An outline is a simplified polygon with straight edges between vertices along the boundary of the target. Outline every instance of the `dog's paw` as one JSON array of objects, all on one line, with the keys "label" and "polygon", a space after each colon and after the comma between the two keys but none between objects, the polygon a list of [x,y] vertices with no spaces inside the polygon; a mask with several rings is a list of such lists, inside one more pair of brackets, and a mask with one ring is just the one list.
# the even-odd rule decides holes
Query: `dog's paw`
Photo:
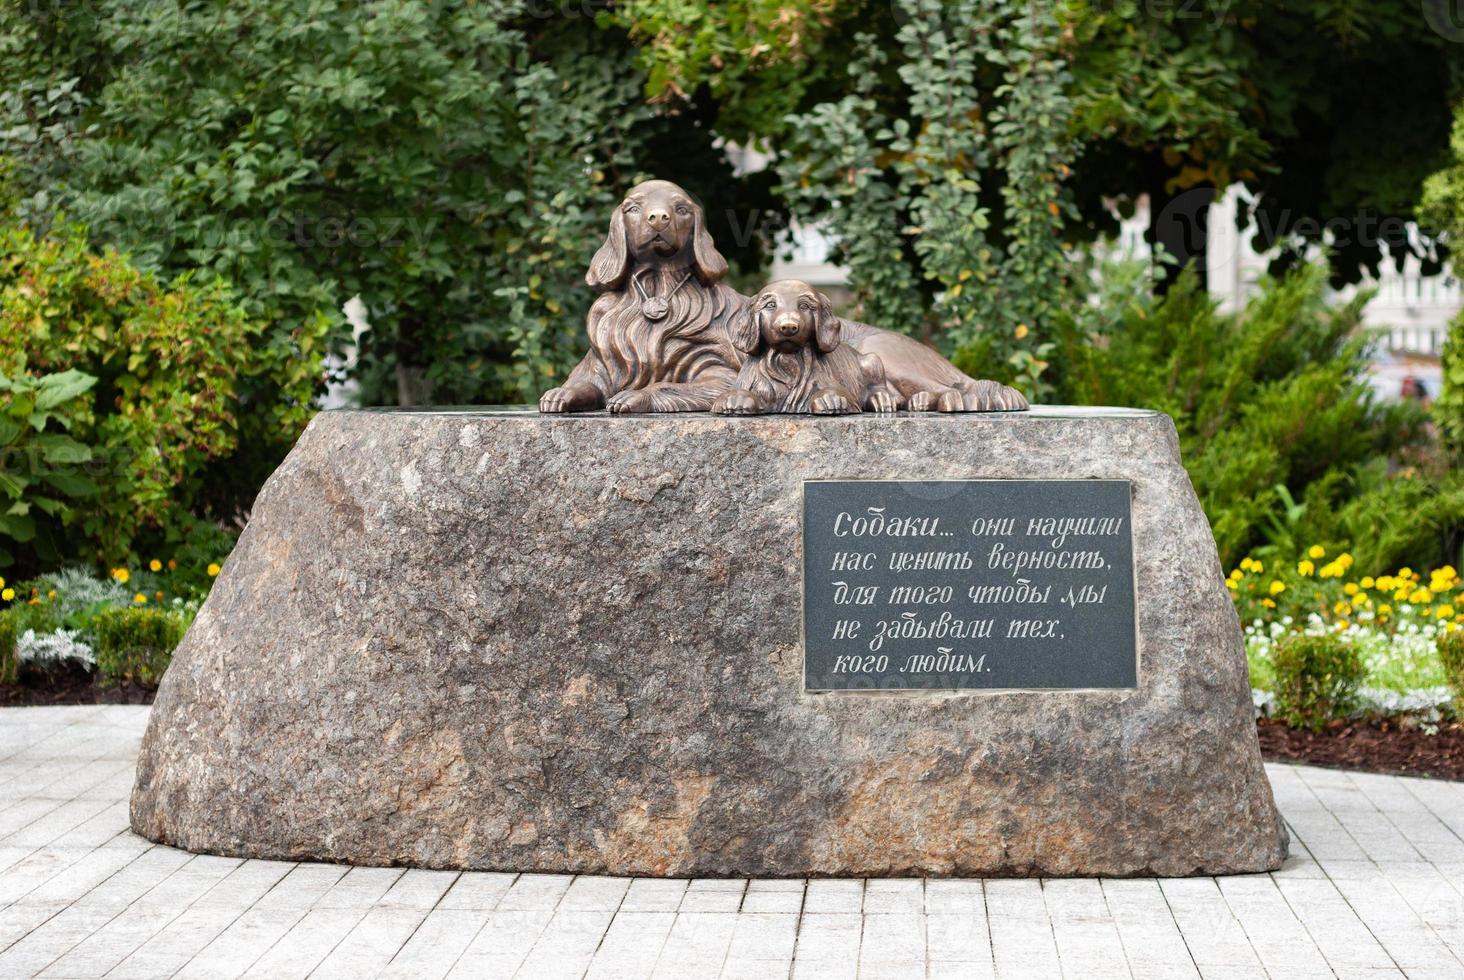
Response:
[{"label": "dog's paw", "polygon": [[935,410],[944,413],[954,413],[966,410],[964,397],[962,392],[953,388],[940,393],[935,403]]},{"label": "dog's paw", "polygon": [[828,392],[814,396],[811,407],[813,413],[823,415],[851,414],[859,411],[857,407],[841,394]]},{"label": "dog's paw", "polygon": [[892,413],[899,410],[899,400],[894,394],[888,391],[879,391],[870,396],[869,407],[872,411],[879,413]]},{"label": "dog's paw", "polygon": [[647,390],[631,390],[619,392],[607,401],[607,409],[614,414],[637,414],[650,412],[652,407],[652,396]]},{"label": "dog's paw", "polygon": [[557,414],[569,411],[573,396],[569,390],[563,387],[557,387],[544,392],[539,401],[539,412],[547,414]]},{"label": "dog's paw", "polygon": [[1015,389],[992,381],[983,380],[976,382],[963,393],[962,408],[958,409],[968,412],[1011,412],[1028,410],[1029,405],[1025,397]]},{"label": "dog's paw", "polygon": [[718,414],[729,415],[749,415],[758,414],[760,408],[755,398],[749,394],[742,392],[730,392],[719,397],[712,407],[711,411]]},{"label": "dog's paw", "polygon": [[910,398],[907,407],[910,412],[929,412],[934,410],[939,393],[930,391],[918,391]]}]

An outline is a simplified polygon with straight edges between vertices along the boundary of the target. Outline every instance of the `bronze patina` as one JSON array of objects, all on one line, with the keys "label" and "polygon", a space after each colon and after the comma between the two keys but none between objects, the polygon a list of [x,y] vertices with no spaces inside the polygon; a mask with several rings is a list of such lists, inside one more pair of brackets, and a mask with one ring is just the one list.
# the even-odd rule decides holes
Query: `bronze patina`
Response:
[{"label": "bronze patina", "polygon": [[862,355],[840,339],[842,327],[829,298],[801,280],[785,280],[766,285],[732,323],[734,346],[747,356],[733,390],[719,397],[712,407],[713,412],[732,415],[778,413],[851,414],[862,411],[895,412],[906,400],[888,383],[881,359],[875,354]]},{"label": "bronze patina", "polygon": [[[601,293],[586,316],[590,351],[562,384],[540,398],[540,412],[557,413],[608,409],[614,413],[707,411],[735,389],[748,354],[734,342],[737,321],[748,313],[750,300],[721,282],[729,267],[707,231],[703,210],[686,191],[669,181],[651,180],[632,188],[612,215],[608,235],[586,274],[587,284]],[[835,318],[839,340],[857,353],[861,372],[883,371],[884,381],[841,389],[846,403],[882,410],[869,399],[872,386],[894,395],[911,411],[986,412],[1026,410],[1027,402],[1019,392],[998,383],[970,378],[932,349],[904,335],[846,319]],[[769,399],[767,411],[816,411],[813,398]],[[818,369],[840,371],[852,382],[847,356],[828,360],[838,347],[822,352]]]}]

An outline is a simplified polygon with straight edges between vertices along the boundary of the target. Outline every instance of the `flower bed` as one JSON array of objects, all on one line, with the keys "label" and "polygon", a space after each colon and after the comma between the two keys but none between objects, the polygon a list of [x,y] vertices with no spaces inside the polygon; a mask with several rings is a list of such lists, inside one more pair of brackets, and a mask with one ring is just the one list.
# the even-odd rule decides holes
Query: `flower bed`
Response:
[{"label": "flower bed", "polygon": [[149,701],[177,646],[208,591],[196,584],[218,574],[218,563],[209,563],[202,577],[180,570],[176,562],[151,561],[145,569],[114,568],[105,579],[76,568],[11,585],[0,578],[0,704],[89,703],[99,701]]},{"label": "flower bed", "polygon": [[[1264,749],[1276,757],[1391,771],[1425,772],[1460,779],[1461,708],[1464,704],[1464,671],[1448,666],[1440,648],[1464,642],[1464,602],[1458,570],[1448,565],[1425,573],[1404,567],[1390,574],[1358,575],[1349,552],[1332,555],[1318,544],[1293,561],[1247,556],[1226,580],[1241,619]],[[1356,677],[1342,679],[1340,701],[1312,726],[1282,726],[1271,720],[1279,716],[1294,720],[1298,715],[1277,675],[1278,650],[1298,637],[1329,638],[1361,667]]]}]

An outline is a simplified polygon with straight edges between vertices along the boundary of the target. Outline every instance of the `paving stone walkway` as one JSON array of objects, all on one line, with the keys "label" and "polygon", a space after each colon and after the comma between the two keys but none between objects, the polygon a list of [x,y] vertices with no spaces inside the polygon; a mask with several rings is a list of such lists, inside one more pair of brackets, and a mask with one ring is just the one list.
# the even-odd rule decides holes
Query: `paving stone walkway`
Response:
[{"label": "paving stone walkway", "polygon": [[198,856],[148,843],[127,830],[127,795],[147,708],[132,707],[0,709],[0,977],[90,978],[233,977],[523,977],[672,978],[1071,977],[1464,978],[1464,784],[1342,773],[1306,767],[1267,767],[1293,835],[1293,856],[1277,874],[1176,880],[947,880],[679,881],[360,868]]}]

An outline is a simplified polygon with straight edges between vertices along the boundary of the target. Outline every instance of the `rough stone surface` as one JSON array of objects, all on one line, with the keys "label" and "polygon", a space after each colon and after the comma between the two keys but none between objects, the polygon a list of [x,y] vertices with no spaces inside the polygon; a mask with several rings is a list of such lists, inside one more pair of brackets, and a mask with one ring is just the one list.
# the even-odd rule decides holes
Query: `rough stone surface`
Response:
[{"label": "rough stone surface", "polygon": [[[1160,414],[1045,411],[1020,416],[541,418],[531,413],[322,413],[260,495],[253,519],[167,673],[144,740],[131,807],[132,828],[150,839],[218,854],[388,865],[651,875],[1180,875],[1274,870],[1286,847],[1254,735],[1242,641],[1207,524],[1179,459],[1173,425]],[[1141,665],[1136,692],[804,695],[801,684],[801,481],[820,478],[1079,478],[1131,479]]]}]

